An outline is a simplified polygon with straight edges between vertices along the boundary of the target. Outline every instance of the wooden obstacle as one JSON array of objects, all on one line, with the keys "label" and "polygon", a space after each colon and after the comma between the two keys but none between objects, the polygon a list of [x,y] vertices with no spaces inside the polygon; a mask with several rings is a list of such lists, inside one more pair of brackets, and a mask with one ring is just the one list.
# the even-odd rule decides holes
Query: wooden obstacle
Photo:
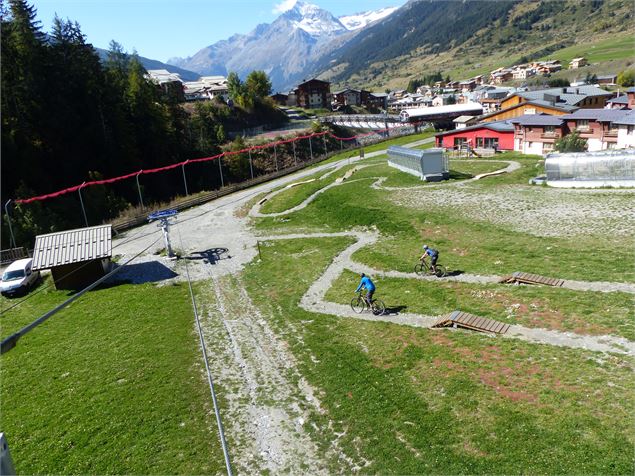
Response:
[{"label": "wooden obstacle", "polygon": [[500,283],[513,283],[534,284],[538,284],[559,287],[563,285],[564,281],[563,279],[551,278],[529,273],[519,272],[513,272],[512,275],[501,278]]},{"label": "wooden obstacle", "polygon": [[507,332],[510,326],[509,324],[503,323],[464,312],[460,311],[454,311],[451,313],[440,317],[432,326],[433,328],[450,327],[459,327],[482,332],[488,332],[492,333],[503,334]]},{"label": "wooden obstacle", "polygon": [[357,166],[347,171],[344,176],[337,178],[335,182],[337,183],[341,183],[351,177],[354,173],[362,168],[363,167]]}]

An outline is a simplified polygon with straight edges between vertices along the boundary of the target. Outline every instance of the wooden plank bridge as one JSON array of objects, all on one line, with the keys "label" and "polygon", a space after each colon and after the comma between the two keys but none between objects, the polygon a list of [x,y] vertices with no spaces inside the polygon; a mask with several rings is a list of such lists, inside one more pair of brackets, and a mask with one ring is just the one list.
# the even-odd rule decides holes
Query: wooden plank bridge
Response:
[{"label": "wooden plank bridge", "polygon": [[440,317],[432,326],[433,328],[450,327],[458,328],[459,327],[482,332],[486,332],[499,334],[503,334],[507,332],[510,326],[511,325],[490,319],[481,317],[468,313],[456,310],[449,314]]},{"label": "wooden plank bridge", "polygon": [[515,272],[511,274],[513,275],[503,277],[499,282],[502,283],[513,283],[534,284],[538,284],[550,286],[560,287],[564,284],[564,280],[562,279],[546,277],[534,274],[521,272]]}]

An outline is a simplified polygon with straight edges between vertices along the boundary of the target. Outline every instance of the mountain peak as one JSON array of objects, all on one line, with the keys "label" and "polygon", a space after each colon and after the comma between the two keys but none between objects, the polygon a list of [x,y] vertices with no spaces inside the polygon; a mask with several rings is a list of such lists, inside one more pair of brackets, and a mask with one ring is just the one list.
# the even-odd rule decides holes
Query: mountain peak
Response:
[{"label": "mountain peak", "polygon": [[282,14],[280,18],[289,22],[295,28],[301,29],[312,36],[322,36],[345,32],[347,29],[340,21],[329,12],[314,4],[300,0],[295,3],[291,9]]}]

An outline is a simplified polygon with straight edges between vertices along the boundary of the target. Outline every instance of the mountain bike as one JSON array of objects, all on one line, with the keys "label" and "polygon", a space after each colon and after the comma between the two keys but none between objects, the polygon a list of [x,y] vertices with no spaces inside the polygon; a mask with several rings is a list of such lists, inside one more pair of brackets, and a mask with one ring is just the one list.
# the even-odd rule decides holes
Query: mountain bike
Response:
[{"label": "mountain bike", "polygon": [[351,301],[351,308],[355,313],[360,314],[368,309],[375,315],[382,315],[385,313],[386,309],[384,302],[378,299],[373,299],[370,304],[362,294],[361,290]]},{"label": "mountain bike", "polygon": [[414,268],[414,272],[419,275],[430,275],[434,274],[437,277],[441,278],[447,276],[447,270],[444,266],[437,263],[436,266],[436,273],[433,273],[430,267],[426,261],[420,260],[419,264],[416,264]]}]

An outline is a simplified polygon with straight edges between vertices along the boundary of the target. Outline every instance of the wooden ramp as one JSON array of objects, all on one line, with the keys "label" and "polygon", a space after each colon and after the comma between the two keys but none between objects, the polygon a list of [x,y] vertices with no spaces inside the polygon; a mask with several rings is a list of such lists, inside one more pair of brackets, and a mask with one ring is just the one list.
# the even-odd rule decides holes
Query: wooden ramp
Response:
[{"label": "wooden ramp", "polygon": [[447,327],[460,327],[482,332],[488,332],[502,334],[506,333],[511,325],[503,323],[464,312],[460,311],[454,311],[451,313],[440,317],[432,327],[434,328]]},{"label": "wooden ramp", "polygon": [[515,272],[508,276],[504,277],[498,282],[505,283],[512,283],[535,284],[539,284],[558,287],[563,286],[564,280],[555,278],[551,278],[529,273],[519,272]]}]

